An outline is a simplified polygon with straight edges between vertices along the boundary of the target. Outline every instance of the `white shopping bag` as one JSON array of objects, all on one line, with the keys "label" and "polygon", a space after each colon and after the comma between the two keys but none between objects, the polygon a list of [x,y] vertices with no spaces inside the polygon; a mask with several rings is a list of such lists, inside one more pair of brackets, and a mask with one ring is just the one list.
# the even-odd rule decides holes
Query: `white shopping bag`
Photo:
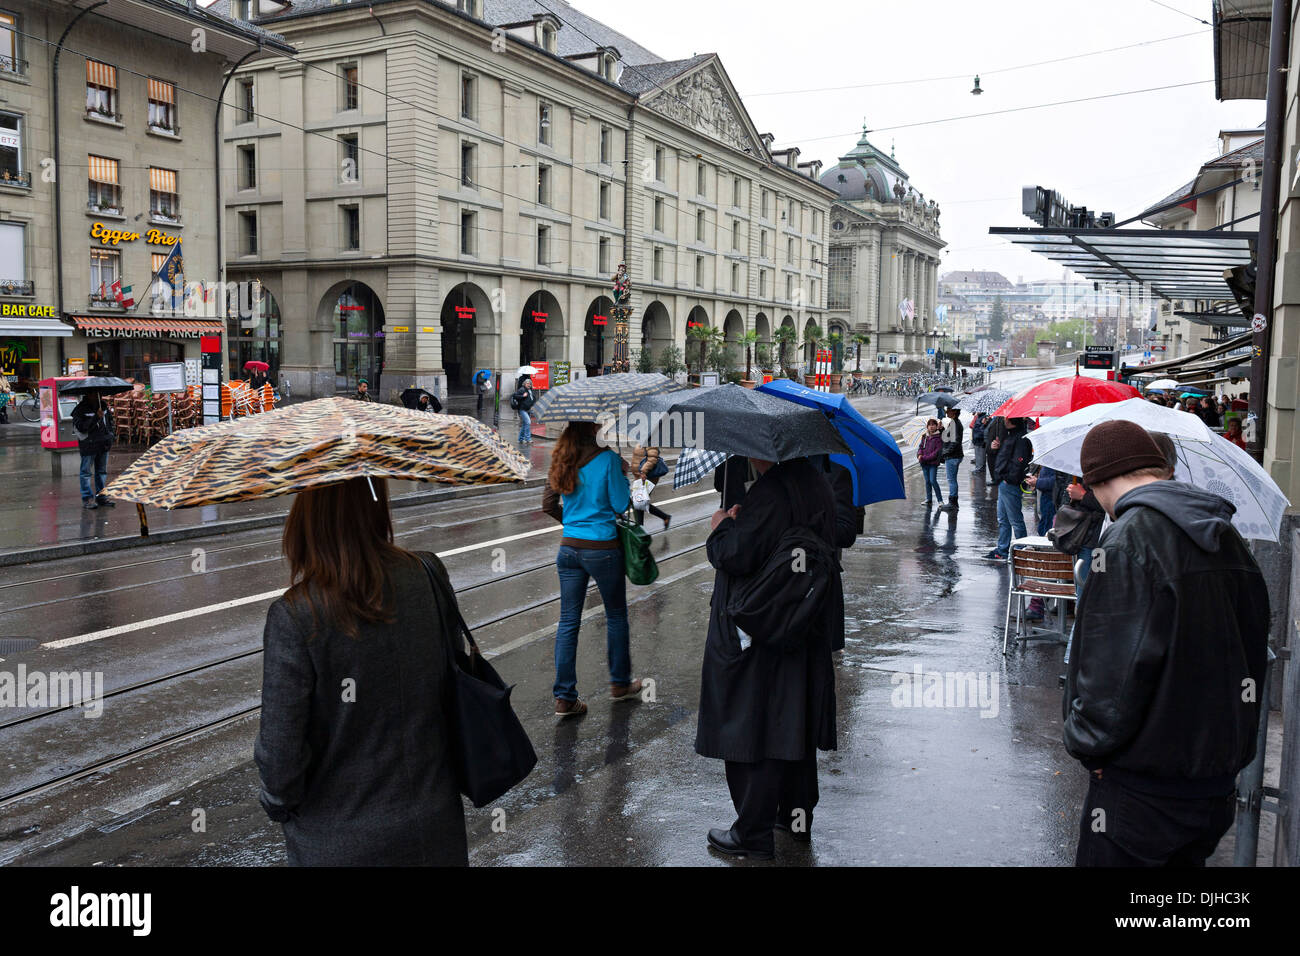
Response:
[{"label": "white shopping bag", "polygon": [[633,507],[640,511],[644,511],[648,508],[650,501],[650,495],[655,485],[646,479],[637,479],[631,482],[631,498]]}]

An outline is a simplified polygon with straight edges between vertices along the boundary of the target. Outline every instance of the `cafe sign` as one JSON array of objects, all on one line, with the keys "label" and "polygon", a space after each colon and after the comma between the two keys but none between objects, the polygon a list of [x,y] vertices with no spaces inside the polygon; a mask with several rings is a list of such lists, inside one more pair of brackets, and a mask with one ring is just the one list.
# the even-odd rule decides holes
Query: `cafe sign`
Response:
[{"label": "cafe sign", "polygon": [[[111,229],[99,221],[92,224],[90,234],[92,238],[100,239],[101,244],[115,246],[122,242],[132,242],[141,238],[139,233],[131,231]],[[156,229],[149,229],[144,236],[147,244],[168,247],[182,243],[182,236],[169,236]]]}]

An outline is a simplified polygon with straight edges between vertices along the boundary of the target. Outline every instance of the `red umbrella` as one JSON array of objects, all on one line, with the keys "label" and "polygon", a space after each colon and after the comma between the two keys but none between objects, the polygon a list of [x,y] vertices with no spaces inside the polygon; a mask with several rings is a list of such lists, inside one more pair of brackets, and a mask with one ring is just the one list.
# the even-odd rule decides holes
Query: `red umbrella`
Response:
[{"label": "red umbrella", "polygon": [[257,360],[251,360],[246,362],[244,367],[246,371],[250,369],[266,372],[269,371],[270,365],[265,362]]},{"label": "red umbrella", "polygon": [[994,417],[1017,418],[1061,417],[1081,408],[1096,404],[1118,402],[1141,396],[1136,388],[1117,382],[1076,375],[1047,381],[1030,387],[1009,400],[993,413]]}]

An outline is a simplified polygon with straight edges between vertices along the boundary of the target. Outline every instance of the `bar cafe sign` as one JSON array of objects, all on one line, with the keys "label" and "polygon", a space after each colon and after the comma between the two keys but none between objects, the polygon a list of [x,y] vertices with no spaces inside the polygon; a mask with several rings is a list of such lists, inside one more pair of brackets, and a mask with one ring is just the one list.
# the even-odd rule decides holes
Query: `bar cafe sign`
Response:
[{"label": "bar cafe sign", "polygon": [[[139,233],[128,231],[112,229],[99,222],[92,223],[90,236],[100,240],[101,244],[115,246],[122,242],[132,242],[141,238]],[[172,246],[182,243],[182,236],[168,236],[156,229],[149,229],[145,235],[146,244],[162,246]]]}]

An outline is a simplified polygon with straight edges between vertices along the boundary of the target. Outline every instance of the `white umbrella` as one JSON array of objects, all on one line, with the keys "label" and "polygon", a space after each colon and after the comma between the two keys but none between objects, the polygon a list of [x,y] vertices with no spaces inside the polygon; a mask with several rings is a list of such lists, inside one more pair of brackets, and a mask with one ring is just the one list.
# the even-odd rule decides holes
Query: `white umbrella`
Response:
[{"label": "white umbrella", "polygon": [[1174,379],[1165,378],[1151,382],[1144,386],[1145,390],[1157,389],[1161,390],[1168,389],[1175,389],[1179,387],[1180,383]]},{"label": "white umbrella", "polygon": [[1209,444],[1174,440],[1179,452],[1175,478],[1212,492],[1226,499],[1237,508],[1231,521],[1242,537],[1275,541],[1279,540],[1283,514],[1290,503],[1278,486],[1263,468],[1244,450],[1216,434]]},{"label": "white umbrella", "polygon": [[1093,426],[1102,422],[1116,420],[1131,421],[1150,431],[1162,432],[1177,440],[1206,444],[1211,442],[1213,433],[1200,417],[1138,398],[1133,398],[1117,403],[1100,403],[1084,407],[1028,433],[1036,456],[1034,462],[1064,474],[1079,475],[1083,440]]},{"label": "white umbrella", "polygon": [[538,370],[529,364],[528,366],[521,366],[516,373],[517,377],[537,375]]},{"label": "white umbrella", "polygon": [[1066,475],[1081,474],[1081,446],[1088,429],[1103,420],[1131,420],[1149,430],[1164,432],[1174,443],[1178,457],[1174,479],[1203,488],[1229,501],[1237,508],[1231,521],[1242,537],[1278,541],[1282,519],[1289,502],[1275,482],[1249,454],[1208,429],[1197,416],[1133,398],[1125,402],[1085,407],[1029,434],[1035,453],[1034,462]]}]

